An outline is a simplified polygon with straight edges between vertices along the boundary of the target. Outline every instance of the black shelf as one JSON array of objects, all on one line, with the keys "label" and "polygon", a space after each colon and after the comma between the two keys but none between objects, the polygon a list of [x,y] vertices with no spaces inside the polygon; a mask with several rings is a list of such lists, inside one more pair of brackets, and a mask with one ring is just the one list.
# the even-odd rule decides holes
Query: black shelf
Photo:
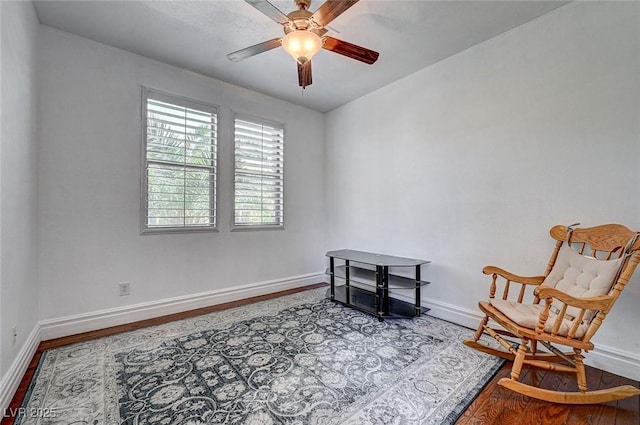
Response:
[{"label": "black shelf", "polygon": [[325,253],[328,257],[374,265],[393,267],[412,267],[428,263],[431,261],[425,260],[394,256],[383,254],[346,249],[331,251]]},{"label": "black shelf", "polygon": [[[375,270],[367,269],[351,265],[349,267],[349,281],[375,287],[376,277]],[[416,286],[416,280],[411,278],[390,274],[388,276],[388,289],[407,289],[414,290]],[[336,278],[346,279],[346,272],[347,266],[343,265],[334,267],[334,274]],[[420,281],[420,286],[424,286],[431,283],[427,281]],[[330,270],[327,269],[326,273],[330,275]]]}]

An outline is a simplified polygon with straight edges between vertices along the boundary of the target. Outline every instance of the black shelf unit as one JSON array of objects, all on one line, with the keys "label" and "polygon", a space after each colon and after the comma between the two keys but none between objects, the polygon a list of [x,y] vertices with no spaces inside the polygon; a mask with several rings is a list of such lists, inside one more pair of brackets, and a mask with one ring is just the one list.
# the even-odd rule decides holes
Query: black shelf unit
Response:
[{"label": "black shelf unit", "polygon": [[[330,251],[326,254],[330,260],[330,266],[328,271],[330,278],[330,288],[327,296],[332,300],[373,315],[381,321],[385,318],[408,318],[419,316],[429,310],[420,305],[421,288],[430,283],[421,279],[421,266],[429,261],[345,249],[345,250]],[[414,267],[415,275],[414,279],[389,273],[389,267]],[[414,294],[414,304],[391,296],[390,290],[412,290]],[[344,265],[336,265],[336,260],[344,260]],[[337,280],[344,281],[344,285],[336,285]]]}]

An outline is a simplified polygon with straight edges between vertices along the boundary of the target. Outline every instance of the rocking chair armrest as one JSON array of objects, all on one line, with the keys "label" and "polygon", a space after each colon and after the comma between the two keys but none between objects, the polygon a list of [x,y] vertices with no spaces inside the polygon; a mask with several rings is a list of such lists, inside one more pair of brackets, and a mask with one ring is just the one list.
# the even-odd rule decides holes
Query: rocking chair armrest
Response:
[{"label": "rocking chair armrest", "polygon": [[541,299],[547,299],[554,298],[569,306],[587,310],[604,310],[608,308],[613,298],[609,295],[605,295],[583,298],[577,298],[570,295],[555,288],[543,286],[536,288],[535,294]]},{"label": "rocking chair armrest", "polygon": [[513,282],[531,285],[540,285],[544,280],[546,276],[523,276],[517,275],[495,266],[487,266],[483,268],[483,273],[487,275],[495,274]]}]

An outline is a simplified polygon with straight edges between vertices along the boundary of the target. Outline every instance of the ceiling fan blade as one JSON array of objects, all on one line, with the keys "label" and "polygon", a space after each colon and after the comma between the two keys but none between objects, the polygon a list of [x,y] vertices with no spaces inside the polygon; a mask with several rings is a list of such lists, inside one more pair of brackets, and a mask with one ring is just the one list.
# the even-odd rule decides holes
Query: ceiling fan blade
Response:
[{"label": "ceiling fan blade", "polygon": [[359,1],[357,0],[327,0],[324,4],[323,3],[311,17],[314,22],[321,26],[327,25],[336,18],[356,3]]},{"label": "ceiling fan blade", "polygon": [[253,56],[264,52],[281,46],[281,38],[275,38],[237,51],[227,54],[228,59],[234,62],[238,62]]},{"label": "ceiling fan blade", "polygon": [[379,57],[379,53],[354,44],[343,41],[329,36],[324,36],[324,40],[323,48],[327,50],[331,51],[368,64],[374,64]]},{"label": "ceiling fan blade", "polygon": [[289,19],[286,14],[285,14],[267,0],[244,0],[248,3],[279,24],[283,25],[289,21]]},{"label": "ceiling fan blade", "polygon": [[312,84],[312,74],[311,61],[307,61],[304,65],[297,63],[298,69],[299,85],[304,88]]}]

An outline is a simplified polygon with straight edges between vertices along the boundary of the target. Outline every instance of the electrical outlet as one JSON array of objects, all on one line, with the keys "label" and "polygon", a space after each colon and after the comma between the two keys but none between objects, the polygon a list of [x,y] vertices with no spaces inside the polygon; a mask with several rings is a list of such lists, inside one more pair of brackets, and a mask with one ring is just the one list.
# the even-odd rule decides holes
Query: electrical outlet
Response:
[{"label": "electrical outlet", "polygon": [[119,295],[121,296],[130,295],[130,282],[123,282],[119,284]]},{"label": "electrical outlet", "polygon": [[18,332],[17,331],[17,327],[15,326],[13,327],[12,328],[12,345],[15,345],[17,341]]}]

